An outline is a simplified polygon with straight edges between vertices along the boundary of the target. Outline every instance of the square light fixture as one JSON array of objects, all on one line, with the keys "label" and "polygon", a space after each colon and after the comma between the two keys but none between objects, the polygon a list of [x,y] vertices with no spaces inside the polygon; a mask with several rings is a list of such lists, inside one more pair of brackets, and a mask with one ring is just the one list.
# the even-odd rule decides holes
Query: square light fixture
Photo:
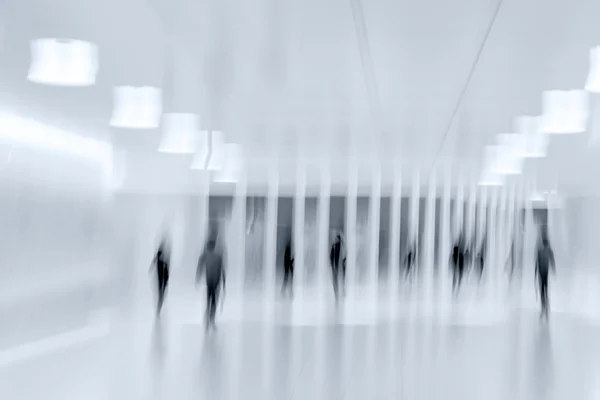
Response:
[{"label": "square light fixture", "polygon": [[95,84],[98,67],[98,49],[96,45],[85,41],[68,39],[42,38],[40,39],[32,40],[30,44],[31,60],[28,72],[28,80],[34,83],[61,86],[90,86]]},{"label": "square light fixture", "polygon": [[200,116],[190,113],[169,113],[164,115],[162,120],[163,130],[163,135],[159,147],[158,152],[178,154],[194,154],[197,150],[200,140]]},{"label": "square light fixture", "polygon": [[521,116],[516,119],[515,124],[516,132],[521,135],[521,145],[518,152],[518,156],[525,158],[541,158],[546,157],[549,139],[548,135],[540,131],[541,121],[541,117],[537,116]]},{"label": "square light fixture", "polygon": [[112,127],[135,129],[154,129],[159,127],[162,111],[162,93],[160,89],[147,86],[143,87],[123,86],[114,87],[113,94],[113,111],[110,123]]},{"label": "square light fixture", "polygon": [[589,114],[589,101],[588,92],[581,90],[550,90],[543,93],[542,101],[543,105],[543,112],[540,129],[541,133],[554,134],[569,134],[580,133],[586,131]]},{"label": "square light fixture", "polygon": [[509,133],[511,134],[501,134],[497,135],[497,141],[495,162],[492,165],[492,173],[502,175],[517,175],[522,172],[523,160],[519,153],[522,152],[522,136],[518,134]]}]

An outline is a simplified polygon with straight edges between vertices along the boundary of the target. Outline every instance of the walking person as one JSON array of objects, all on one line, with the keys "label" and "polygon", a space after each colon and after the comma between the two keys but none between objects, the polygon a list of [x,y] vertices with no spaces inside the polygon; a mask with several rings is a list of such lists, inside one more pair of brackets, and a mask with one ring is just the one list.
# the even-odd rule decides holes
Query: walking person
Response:
[{"label": "walking person", "polygon": [[157,299],[156,314],[160,316],[160,314],[164,301],[168,284],[169,276],[169,256],[165,238],[163,239],[151,264],[149,272],[156,271],[157,293],[158,295]]},{"label": "walking person", "polygon": [[546,233],[542,231],[540,243],[538,243],[535,272],[536,278],[536,282],[539,292],[541,304],[541,313],[540,317],[548,320],[549,316],[548,282],[548,276],[551,269],[554,274],[556,273],[554,255],[548,239]]},{"label": "walking person", "polygon": [[293,296],[293,281],[294,263],[294,259],[292,256],[292,250],[291,239],[288,239],[286,243],[283,262],[284,266],[284,274],[281,292],[283,296],[288,292],[292,298]]},{"label": "walking person", "polygon": [[217,241],[215,237],[211,237],[208,241],[202,254],[199,258],[196,275],[196,286],[204,273],[207,290],[207,298],[205,320],[205,325],[207,330],[212,327],[214,329],[216,328],[215,319],[221,288],[225,294],[226,283],[225,262],[223,252],[217,248]]},{"label": "walking person", "polygon": [[342,235],[339,233],[337,233],[333,244],[330,251],[330,263],[332,272],[333,286],[334,294],[337,301],[339,298],[339,292],[340,280],[342,285],[343,291],[345,293],[346,260],[344,253]]}]

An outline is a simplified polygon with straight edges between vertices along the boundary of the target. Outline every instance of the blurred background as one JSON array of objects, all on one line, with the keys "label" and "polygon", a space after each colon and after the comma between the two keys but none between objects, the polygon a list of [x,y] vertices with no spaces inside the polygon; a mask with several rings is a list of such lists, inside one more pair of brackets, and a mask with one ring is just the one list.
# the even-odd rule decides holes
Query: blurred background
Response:
[{"label": "blurred background", "polygon": [[[220,398],[469,398],[595,398],[599,348],[594,339],[600,315],[597,237],[600,233],[599,141],[600,135],[600,3],[582,0],[397,0],[294,0],[290,1],[176,0],[5,0],[0,3],[0,394],[3,398],[196,398],[200,393]],[[195,283],[196,269],[210,226],[216,227],[227,262],[228,287],[216,334],[204,333],[205,288]],[[534,271],[539,230],[548,231],[558,270],[550,285],[551,322],[539,323]],[[484,273],[478,278],[472,256],[460,294],[452,294],[452,248],[462,237],[472,254],[486,253]],[[170,249],[170,279],[162,315],[156,316],[156,278],[151,269],[159,244],[165,238]],[[331,286],[330,251],[338,233],[344,238],[347,296],[337,303]],[[294,259],[293,297],[281,296],[285,247],[290,242]],[[412,275],[404,273],[411,248],[416,256]]]}]

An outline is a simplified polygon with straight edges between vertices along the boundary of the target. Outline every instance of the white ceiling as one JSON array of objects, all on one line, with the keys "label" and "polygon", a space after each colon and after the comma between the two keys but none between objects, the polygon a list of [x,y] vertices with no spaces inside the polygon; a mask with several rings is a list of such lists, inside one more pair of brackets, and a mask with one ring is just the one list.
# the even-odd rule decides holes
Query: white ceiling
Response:
[{"label": "white ceiling", "polygon": [[[439,175],[450,166],[478,173],[484,146],[493,142],[495,134],[512,131],[515,116],[540,114],[542,90],[583,88],[587,72],[589,47],[600,44],[600,2],[589,0],[504,0],[451,129],[449,123],[496,8],[498,0],[395,0],[361,1],[370,51],[370,61],[377,89],[376,112],[372,113],[361,55],[352,10],[356,0],[102,0],[5,0],[1,7],[0,89],[2,106],[83,134],[106,138],[125,151],[128,185],[141,191],[153,181],[164,181],[176,186],[198,181],[198,172],[188,170],[190,156],[163,155],[156,152],[160,139],[160,130],[124,130],[109,127],[114,85],[153,85],[163,88],[165,111],[194,112],[201,114],[204,128],[224,130],[227,140],[244,144],[249,171],[257,182],[266,181],[269,159],[279,156],[282,180],[293,180],[295,161],[325,159],[334,165],[335,181],[342,184],[348,175],[343,172],[354,144],[365,166],[378,159],[386,172],[383,183],[394,179],[388,168],[396,161],[407,171],[418,169],[425,180],[435,160]],[[89,40],[99,46],[100,68],[96,86],[86,88],[61,88],[30,84],[26,79],[31,38],[60,37]],[[596,190],[597,150],[588,146],[589,135],[552,137],[548,159],[527,162],[526,173],[536,175],[540,187],[558,185],[571,191]],[[311,183],[318,183],[319,171],[307,174]]]}]

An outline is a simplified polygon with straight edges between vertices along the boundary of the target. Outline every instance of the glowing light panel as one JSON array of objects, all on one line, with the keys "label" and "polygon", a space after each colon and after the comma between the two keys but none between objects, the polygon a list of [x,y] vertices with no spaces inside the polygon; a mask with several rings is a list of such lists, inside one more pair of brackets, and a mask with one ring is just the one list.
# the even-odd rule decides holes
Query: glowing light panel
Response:
[{"label": "glowing light panel", "polygon": [[152,129],[157,128],[160,124],[162,109],[162,93],[160,89],[153,87],[146,87],[120,86],[113,89],[113,110],[110,125],[114,127],[134,129]]},{"label": "glowing light panel", "polygon": [[589,102],[588,93],[583,90],[570,90],[566,91],[554,90],[543,92],[543,112],[540,130],[542,133],[553,134],[571,134],[584,132],[587,128],[587,124],[589,116]]},{"label": "glowing light panel", "polygon": [[96,45],[85,41],[67,39],[63,40],[52,38],[43,38],[30,41],[31,59],[28,74],[28,81],[40,84],[64,86],[90,86],[95,84],[98,67],[98,49]]},{"label": "glowing light panel", "polygon": [[159,152],[181,154],[194,154],[197,150],[200,140],[200,133],[199,129],[200,123],[200,116],[189,113],[170,113],[163,116],[163,136],[159,148]]}]

